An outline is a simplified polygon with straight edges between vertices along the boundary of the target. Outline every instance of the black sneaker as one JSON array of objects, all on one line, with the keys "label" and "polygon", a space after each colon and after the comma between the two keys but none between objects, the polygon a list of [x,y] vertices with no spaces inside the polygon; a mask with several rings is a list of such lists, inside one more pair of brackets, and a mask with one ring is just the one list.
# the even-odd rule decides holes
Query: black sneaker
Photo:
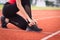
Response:
[{"label": "black sneaker", "polygon": [[3,16],[1,16],[1,27],[3,28],[7,28],[7,23],[5,21],[5,17]]},{"label": "black sneaker", "polygon": [[37,25],[33,25],[30,27],[28,26],[26,30],[29,31],[33,31],[38,32],[42,31],[42,29],[37,27]]}]

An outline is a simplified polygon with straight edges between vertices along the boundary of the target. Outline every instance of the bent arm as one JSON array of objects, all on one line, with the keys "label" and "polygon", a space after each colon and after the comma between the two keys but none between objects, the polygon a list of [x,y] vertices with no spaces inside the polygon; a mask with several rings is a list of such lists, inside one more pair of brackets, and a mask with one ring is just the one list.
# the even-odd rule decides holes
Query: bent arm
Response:
[{"label": "bent arm", "polygon": [[24,9],[21,3],[21,0],[16,0],[16,2],[17,6],[20,11],[25,17],[26,20],[27,18],[30,22],[31,19],[30,18]]}]

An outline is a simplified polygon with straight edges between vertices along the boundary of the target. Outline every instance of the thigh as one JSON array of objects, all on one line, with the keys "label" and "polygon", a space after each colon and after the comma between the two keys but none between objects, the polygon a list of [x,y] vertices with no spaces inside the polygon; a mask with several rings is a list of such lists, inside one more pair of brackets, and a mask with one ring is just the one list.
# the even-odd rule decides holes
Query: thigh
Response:
[{"label": "thigh", "polygon": [[28,1],[22,1],[22,5],[29,16],[31,18],[32,18],[31,9],[31,7],[30,0],[26,0]]},{"label": "thigh", "polygon": [[9,4],[8,2],[6,3],[5,3],[3,8],[2,11],[3,15],[6,17],[14,17],[15,15],[18,10],[18,7],[17,9],[16,4]]}]

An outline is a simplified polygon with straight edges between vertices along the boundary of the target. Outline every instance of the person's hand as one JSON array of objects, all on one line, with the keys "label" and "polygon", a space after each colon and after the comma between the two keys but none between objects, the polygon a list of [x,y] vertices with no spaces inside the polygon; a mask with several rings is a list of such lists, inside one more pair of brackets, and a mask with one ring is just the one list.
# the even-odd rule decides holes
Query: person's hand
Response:
[{"label": "person's hand", "polygon": [[31,19],[30,21],[29,19],[30,24],[29,22],[29,26],[35,25],[37,23],[35,21]]}]

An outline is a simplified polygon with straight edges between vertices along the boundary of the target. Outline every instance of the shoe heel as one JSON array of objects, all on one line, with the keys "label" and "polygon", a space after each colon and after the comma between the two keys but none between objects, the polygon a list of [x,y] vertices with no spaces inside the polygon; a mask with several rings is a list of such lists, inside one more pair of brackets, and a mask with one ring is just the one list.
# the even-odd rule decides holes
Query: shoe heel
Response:
[{"label": "shoe heel", "polygon": [[3,16],[1,16],[1,27],[3,28],[7,28],[7,23],[5,21],[5,17]]}]

